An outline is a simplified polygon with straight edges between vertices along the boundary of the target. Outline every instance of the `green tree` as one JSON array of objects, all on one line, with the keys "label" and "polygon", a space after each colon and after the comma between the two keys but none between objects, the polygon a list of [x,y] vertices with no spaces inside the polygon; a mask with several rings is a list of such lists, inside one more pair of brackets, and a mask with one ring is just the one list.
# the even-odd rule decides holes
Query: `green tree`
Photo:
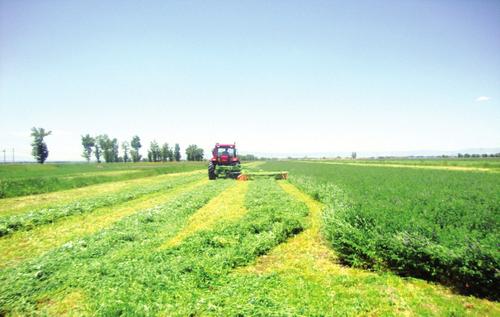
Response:
[{"label": "green tree", "polygon": [[202,161],[204,157],[204,153],[203,149],[199,148],[198,148],[195,153],[195,161]]},{"label": "green tree", "polygon": [[168,158],[169,162],[175,161],[174,160],[174,155],[173,150],[171,147],[168,152]]},{"label": "green tree", "polygon": [[96,141],[102,151],[102,154],[106,163],[114,162],[118,160],[118,149],[117,140],[115,139],[111,140],[106,133],[105,135],[100,135],[96,137]]},{"label": "green tree", "polygon": [[179,144],[176,143],[174,149],[174,157],[175,161],[180,161],[181,157],[180,148]]},{"label": "green tree", "polygon": [[141,160],[141,156],[139,152],[139,151],[142,146],[140,140],[140,139],[137,135],[133,137],[130,144],[132,149],[130,152],[132,159],[133,162],[138,162]]},{"label": "green tree", "polygon": [[190,161],[199,161],[203,160],[203,154],[204,156],[203,150],[196,145],[192,144],[194,145],[189,145],[186,151],[187,160]]},{"label": "green tree", "polygon": [[111,140],[111,148],[112,162],[119,162],[119,144],[117,139],[115,138]]},{"label": "green tree", "polygon": [[94,141],[95,145],[94,146],[94,154],[96,158],[97,162],[97,163],[101,163],[101,159],[102,151],[97,141],[97,138],[95,138]]},{"label": "green tree", "polygon": [[171,148],[169,147],[168,143],[164,143],[162,146],[161,151],[161,161],[166,162],[167,160],[169,161],[173,161],[173,152]]},{"label": "green tree", "polygon": [[128,141],[123,141],[121,147],[122,145],[123,155],[123,161],[126,163],[130,160],[129,155],[129,151],[130,145]]},{"label": "green tree", "polygon": [[90,161],[93,150],[93,148],[95,145],[95,139],[88,134],[84,136],[81,136],[81,142],[84,149],[82,155],[87,161],[88,162]]},{"label": "green tree", "polygon": [[44,137],[45,137],[51,134],[51,130],[46,132],[44,128],[39,128],[33,127],[31,130],[31,135],[34,139],[31,145],[32,145],[32,154],[38,163],[43,164],[46,160],[48,156],[49,152],[46,144],[44,141]]},{"label": "green tree", "polygon": [[196,145],[190,145],[186,148],[185,153],[186,153],[186,157],[187,161],[193,161],[194,156],[193,152],[194,154],[194,147],[196,147]]},{"label": "green tree", "polygon": [[150,145],[150,148],[148,152],[148,160],[151,162],[159,162],[161,159],[161,150],[157,142],[156,141],[152,141]]},{"label": "green tree", "polygon": [[96,138],[96,142],[100,150],[100,156],[104,158],[104,161],[108,162],[108,160],[106,156],[106,150],[108,146],[108,141],[109,137],[106,135],[98,135]]}]

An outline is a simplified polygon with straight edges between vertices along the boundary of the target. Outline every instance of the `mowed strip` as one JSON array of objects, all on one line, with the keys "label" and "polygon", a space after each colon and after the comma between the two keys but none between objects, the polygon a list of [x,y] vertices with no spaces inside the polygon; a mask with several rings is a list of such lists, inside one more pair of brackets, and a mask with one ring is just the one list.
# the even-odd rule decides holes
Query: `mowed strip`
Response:
[{"label": "mowed strip", "polygon": [[264,164],[266,162],[264,161],[256,161],[252,162],[246,163],[243,164],[243,168],[249,168],[251,169],[256,168]]},{"label": "mowed strip", "polygon": [[[498,315],[500,311],[500,304],[472,297],[467,297],[455,294],[445,287],[416,279],[405,279],[389,273],[379,274],[340,265],[333,250],[329,248],[320,233],[321,227],[321,216],[323,205],[287,182],[280,182],[281,187],[291,196],[305,203],[310,211],[309,219],[310,227],[272,250],[269,254],[260,257],[255,264],[237,270],[235,275],[246,274],[261,276],[269,276],[277,273],[283,286],[277,293],[268,296],[293,298],[296,305],[308,305],[314,303],[321,308],[323,314],[335,314],[340,311],[354,314],[377,315],[402,315],[411,316],[423,314],[430,315],[440,315],[456,312],[474,315]],[[310,292],[302,292],[306,288]]]},{"label": "mowed strip", "polygon": [[190,175],[203,174],[205,171],[191,171],[193,172],[174,173],[157,176],[153,176],[123,181],[112,182],[94,185],[73,189],[43,194],[25,196],[2,199],[0,199],[0,217],[18,214],[34,209],[39,209],[48,207],[54,205],[59,205],[79,200],[78,199],[96,197],[105,194],[115,193],[135,187],[140,186],[146,186],[158,183],[171,178],[182,177]]},{"label": "mowed strip", "polygon": [[89,172],[85,172],[67,175],[68,176],[62,176],[59,178],[64,179],[73,179],[83,177],[105,176],[115,176],[120,175],[131,174],[140,172],[142,172],[138,169],[134,170],[127,170],[109,171]]},{"label": "mowed strip", "polygon": [[400,168],[423,169],[441,170],[462,171],[489,172],[490,173],[499,173],[500,171],[494,169],[477,167],[455,166],[426,165],[417,165],[403,164],[389,163],[385,164],[377,163],[359,163],[349,162],[313,161],[296,161],[302,163],[326,164],[335,165],[349,165],[353,166],[384,167]]},{"label": "mowed strip", "polygon": [[[283,190],[294,198],[305,203],[308,208],[310,213],[308,217],[309,227],[301,233],[291,238],[285,243],[279,245],[271,252],[267,255],[261,256],[254,265],[242,268],[243,272],[275,272],[284,271],[292,269],[299,271],[303,274],[315,276],[318,270],[338,273],[339,270],[345,269],[332,263],[336,258],[334,252],[326,246],[320,234],[322,204],[307,195],[288,182],[278,182]],[[357,273],[362,274],[363,270]]]},{"label": "mowed strip", "polygon": [[[172,281],[181,290],[186,287],[177,275],[171,275],[172,265],[180,258],[174,255],[170,262],[165,264],[164,256],[155,251],[167,237],[172,237],[185,226],[190,216],[228,186],[227,181],[210,182],[203,180],[204,184],[183,193],[164,203],[123,218],[108,227],[93,234],[89,234],[62,247],[56,248],[37,258],[21,263],[17,266],[0,270],[0,310],[6,315],[58,315],[66,312],[70,315],[83,315],[89,311],[89,315],[114,316],[126,313],[131,316],[144,315],[153,315],[158,309],[159,300],[167,291],[160,281],[165,278]],[[39,273],[33,277],[33,270]],[[177,292],[172,292],[173,297]]]},{"label": "mowed strip", "polygon": [[85,235],[90,234],[109,226],[122,218],[140,211],[146,209],[160,205],[174,199],[185,192],[194,190],[199,187],[204,185],[209,181],[205,180],[201,180],[186,185],[182,185],[163,192],[159,192],[141,197],[132,201],[110,207],[105,207],[97,209],[92,213],[72,216],[52,224],[40,226],[29,231],[24,231],[18,232],[0,239],[0,252],[2,256],[0,259],[0,267],[13,266],[24,260],[38,256],[51,249],[59,246],[69,241]]},{"label": "mowed strip", "polygon": [[163,244],[159,249],[163,249],[175,246],[181,243],[184,239],[201,230],[209,229],[218,223],[235,221],[243,217],[246,212],[245,203],[245,195],[248,190],[248,182],[234,182],[234,184],[219,195],[214,198],[189,218],[187,225],[175,236]]}]

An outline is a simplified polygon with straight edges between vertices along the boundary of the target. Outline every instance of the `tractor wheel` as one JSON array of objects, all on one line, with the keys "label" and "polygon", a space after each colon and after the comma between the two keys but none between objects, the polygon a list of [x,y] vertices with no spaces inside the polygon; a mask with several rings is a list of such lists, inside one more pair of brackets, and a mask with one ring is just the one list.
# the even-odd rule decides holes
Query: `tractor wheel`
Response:
[{"label": "tractor wheel", "polygon": [[214,180],[216,179],[215,168],[215,164],[214,166],[213,162],[210,162],[208,168],[208,174],[209,180]]}]

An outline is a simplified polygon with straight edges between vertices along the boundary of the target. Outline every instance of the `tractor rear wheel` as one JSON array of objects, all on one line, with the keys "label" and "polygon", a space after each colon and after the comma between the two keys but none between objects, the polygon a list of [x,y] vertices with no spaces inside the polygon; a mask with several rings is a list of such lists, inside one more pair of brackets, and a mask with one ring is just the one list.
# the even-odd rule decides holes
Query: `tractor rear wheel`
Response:
[{"label": "tractor rear wheel", "polygon": [[209,180],[214,180],[216,179],[215,168],[215,164],[214,166],[213,162],[210,162],[208,166],[208,174]]}]

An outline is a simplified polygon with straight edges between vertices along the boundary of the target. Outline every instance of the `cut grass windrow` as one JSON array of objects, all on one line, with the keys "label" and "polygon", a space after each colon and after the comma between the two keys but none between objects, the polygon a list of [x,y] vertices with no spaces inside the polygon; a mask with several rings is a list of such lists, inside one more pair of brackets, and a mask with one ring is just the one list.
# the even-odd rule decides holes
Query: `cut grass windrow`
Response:
[{"label": "cut grass windrow", "polygon": [[0,259],[0,268],[19,264],[22,261],[39,256],[49,250],[70,241],[98,231],[111,225],[115,222],[124,217],[144,210],[156,206],[164,204],[169,201],[175,199],[183,193],[194,190],[207,184],[208,180],[204,179],[199,181],[177,186],[169,190],[146,195],[138,199],[113,206],[99,208],[89,214],[74,215],[52,224],[37,227],[30,231],[21,231],[5,237],[0,238],[0,249],[2,256]]},{"label": "cut grass windrow", "polygon": [[416,279],[403,279],[392,274],[379,274],[346,267],[338,264],[334,252],[328,247],[320,234],[322,205],[287,182],[280,182],[281,187],[294,198],[305,203],[310,211],[308,219],[310,225],[307,229],[271,250],[268,254],[261,256],[254,264],[236,270],[214,289],[207,290],[198,301],[198,311],[201,315],[214,316],[354,316],[366,315],[401,316],[437,316],[450,315],[495,316],[500,312],[498,304],[484,300],[452,294],[448,289]]},{"label": "cut grass windrow", "polygon": [[31,314],[42,313],[55,295],[62,301],[73,293],[84,292],[80,297],[86,300],[75,307],[88,307],[93,315],[107,316],[114,315],[152,315],[163,314],[167,316],[197,314],[200,296],[223,283],[230,272],[235,268],[249,263],[289,237],[303,230],[307,209],[290,198],[272,181],[263,180],[250,183],[245,202],[247,213],[235,222],[194,232],[175,246],[162,250],[157,249],[165,241],[179,233],[194,213],[214,196],[234,181],[219,181],[210,183],[196,193],[188,193],[173,202],[161,207],[125,218],[110,228],[76,242],[70,246],[53,251],[38,259],[15,268],[0,271],[0,309],[7,313]]},{"label": "cut grass windrow", "polygon": [[101,195],[115,193],[125,190],[128,190],[138,186],[143,187],[158,183],[168,179],[181,176],[184,177],[190,175],[201,174],[205,175],[205,171],[191,171],[189,172],[165,174],[161,175],[144,177],[136,179],[110,182],[102,184],[91,185],[79,188],[63,190],[55,192],[33,195],[8,198],[0,199],[0,217],[9,216],[37,209],[47,208],[68,203],[85,198],[97,197]]},{"label": "cut grass windrow", "polygon": [[498,229],[500,209],[500,179],[496,174],[479,172],[454,172],[441,170],[343,165],[285,162],[268,162],[263,168],[273,170],[278,166],[291,171],[290,181],[326,205],[324,221],[324,235],[344,264],[360,268],[379,270],[390,270],[404,276],[410,276],[438,282],[453,287],[462,294],[479,296],[494,299],[500,298],[498,269],[500,265],[500,254],[498,250],[499,233]]},{"label": "cut grass windrow", "polygon": [[77,163],[75,164],[16,164],[5,166],[0,166],[0,198],[4,198],[37,194],[87,186],[100,183],[125,180],[178,172],[186,172],[196,170],[204,170],[206,166],[205,162],[171,162],[167,163],[140,163],[86,164]]},{"label": "cut grass windrow", "polygon": [[30,230],[40,225],[53,223],[59,219],[77,214],[82,214],[89,213],[99,208],[111,206],[128,201],[136,199],[145,195],[170,189],[182,184],[185,184],[201,178],[201,175],[192,175],[190,176],[183,176],[176,178],[169,178],[161,182],[142,187],[137,187],[117,193],[109,194],[88,198],[57,206],[39,209],[24,213],[0,218],[0,237],[10,234],[17,231],[25,231]]},{"label": "cut grass windrow", "polygon": [[321,220],[321,213],[323,205],[302,192],[288,182],[279,182],[280,185],[286,193],[290,195],[294,198],[305,203],[308,208],[310,213],[308,219],[309,225],[307,229],[292,238],[285,243],[278,246],[269,254],[261,256],[254,265],[242,268],[242,272],[258,273],[261,272],[275,272],[289,269],[291,267],[296,267],[302,270],[309,267],[307,265],[312,261],[316,264],[320,263],[326,266],[330,265],[336,258],[332,250],[326,246],[320,234]]},{"label": "cut grass windrow", "polygon": [[203,230],[210,229],[214,224],[224,222],[232,222],[242,217],[246,211],[244,204],[245,199],[245,195],[248,189],[248,182],[235,182],[230,188],[214,198],[207,204],[190,217],[187,226],[182,229],[176,236],[169,240],[161,246],[162,249],[175,246],[179,244],[187,237],[198,231]]},{"label": "cut grass windrow", "polygon": [[[124,218],[107,228],[53,250],[40,257],[24,263],[16,267],[0,270],[0,314],[34,315],[38,309],[42,310],[54,297],[63,298],[65,292],[68,296],[76,290],[84,292],[78,297],[97,300],[92,309],[94,313],[105,314],[101,306],[111,305],[115,312],[119,311],[122,300],[118,296],[120,290],[135,290],[137,285],[157,287],[155,283],[143,285],[144,277],[144,268],[140,264],[152,256],[165,236],[173,235],[182,228],[190,215],[200,208],[227,186],[228,182],[222,181],[212,183],[183,194],[176,199],[167,203]],[[167,272],[165,268],[157,270],[158,260],[146,267],[155,270],[155,278]],[[77,306],[87,306],[85,302]],[[157,292],[162,289],[153,289]]]}]

